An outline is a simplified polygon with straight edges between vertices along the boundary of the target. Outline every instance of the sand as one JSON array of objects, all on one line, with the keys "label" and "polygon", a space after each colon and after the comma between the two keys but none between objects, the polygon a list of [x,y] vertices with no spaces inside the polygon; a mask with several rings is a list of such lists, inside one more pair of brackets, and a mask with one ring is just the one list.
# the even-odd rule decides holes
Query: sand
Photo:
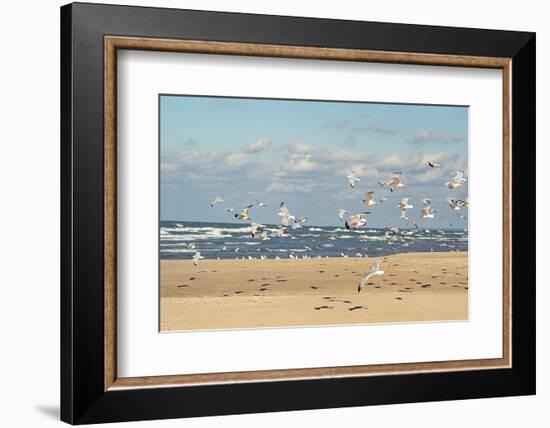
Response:
[{"label": "sand", "polygon": [[[367,323],[412,322],[442,320],[464,320],[468,318],[468,264],[467,253],[432,252],[399,254],[375,258],[352,258],[261,260],[201,260],[197,267],[189,260],[161,260],[161,331],[328,325]],[[359,278],[373,262],[385,258],[381,266],[385,274],[371,277],[367,286],[359,294],[357,290]]]}]

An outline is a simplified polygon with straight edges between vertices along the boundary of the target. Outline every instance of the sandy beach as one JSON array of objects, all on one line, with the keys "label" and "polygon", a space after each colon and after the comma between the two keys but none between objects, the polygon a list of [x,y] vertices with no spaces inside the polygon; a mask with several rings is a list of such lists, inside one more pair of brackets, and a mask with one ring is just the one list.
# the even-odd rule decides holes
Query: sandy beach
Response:
[{"label": "sandy beach", "polygon": [[[197,267],[189,260],[161,260],[161,284],[160,288],[161,310],[161,331],[273,327],[446,320],[464,320],[468,318],[468,264],[467,253],[432,252],[428,253],[411,253],[372,258],[345,258],[258,260],[201,260]],[[358,294],[357,285],[360,277],[376,260],[385,259],[381,266],[385,274],[371,277],[367,286]]]}]

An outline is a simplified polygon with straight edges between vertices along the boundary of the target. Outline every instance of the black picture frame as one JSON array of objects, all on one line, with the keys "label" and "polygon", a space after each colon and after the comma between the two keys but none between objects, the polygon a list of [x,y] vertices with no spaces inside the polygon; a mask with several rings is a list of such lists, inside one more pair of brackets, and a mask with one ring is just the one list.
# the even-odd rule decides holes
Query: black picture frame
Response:
[{"label": "black picture frame", "polygon": [[[92,4],[74,3],[61,7],[61,420],[73,424],[78,424],[339,407],[535,394],[535,185],[535,37],[535,33],[367,22]],[[436,54],[505,57],[512,58],[512,206],[522,207],[512,212],[512,368],[423,373],[341,378],[262,382],[104,391],[104,244],[104,162],[103,139],[104,35],[359,49]]]}]

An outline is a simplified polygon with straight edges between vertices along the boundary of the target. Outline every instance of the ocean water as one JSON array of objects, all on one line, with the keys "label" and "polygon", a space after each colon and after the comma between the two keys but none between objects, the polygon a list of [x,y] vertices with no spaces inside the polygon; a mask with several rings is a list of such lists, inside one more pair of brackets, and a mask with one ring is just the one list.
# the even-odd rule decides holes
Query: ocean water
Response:
[{"label": "ocean water", "polygon": [[[468,232],[463,229],[399,229],[403,233],[386,235],[387,228],[366,228],[350,232],[345,227],[329,226],[314,226],[304,225],[298,229],[288,229],[288,236],[282,237],[271,236],[267,239],[252,238],[249,225],[245,223],[213,223],[174,221],[160,221],[160,259],[190,259],[197,250],[207,259],[231,259],[248,257],[273,259],[277,257],[285,260],[291,257],[340,257],[344,255],[351,257],[365,256],[374,257],[407,252],[429,252],[468,251]],[[270,235],[274,235],[278,225],[265,225]]]}]

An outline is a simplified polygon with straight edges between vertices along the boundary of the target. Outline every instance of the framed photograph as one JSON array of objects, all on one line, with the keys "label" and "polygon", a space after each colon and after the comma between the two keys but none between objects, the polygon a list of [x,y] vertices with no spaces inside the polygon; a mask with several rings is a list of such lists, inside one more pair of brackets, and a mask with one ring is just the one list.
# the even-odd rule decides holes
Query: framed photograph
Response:
[{"label": "framed photograph", "polygon": [[62,159],[61,420],[75,424],[535,394],[535,371],[535,37],[533,33],[74,3],[61,8],[61,153]]}]

